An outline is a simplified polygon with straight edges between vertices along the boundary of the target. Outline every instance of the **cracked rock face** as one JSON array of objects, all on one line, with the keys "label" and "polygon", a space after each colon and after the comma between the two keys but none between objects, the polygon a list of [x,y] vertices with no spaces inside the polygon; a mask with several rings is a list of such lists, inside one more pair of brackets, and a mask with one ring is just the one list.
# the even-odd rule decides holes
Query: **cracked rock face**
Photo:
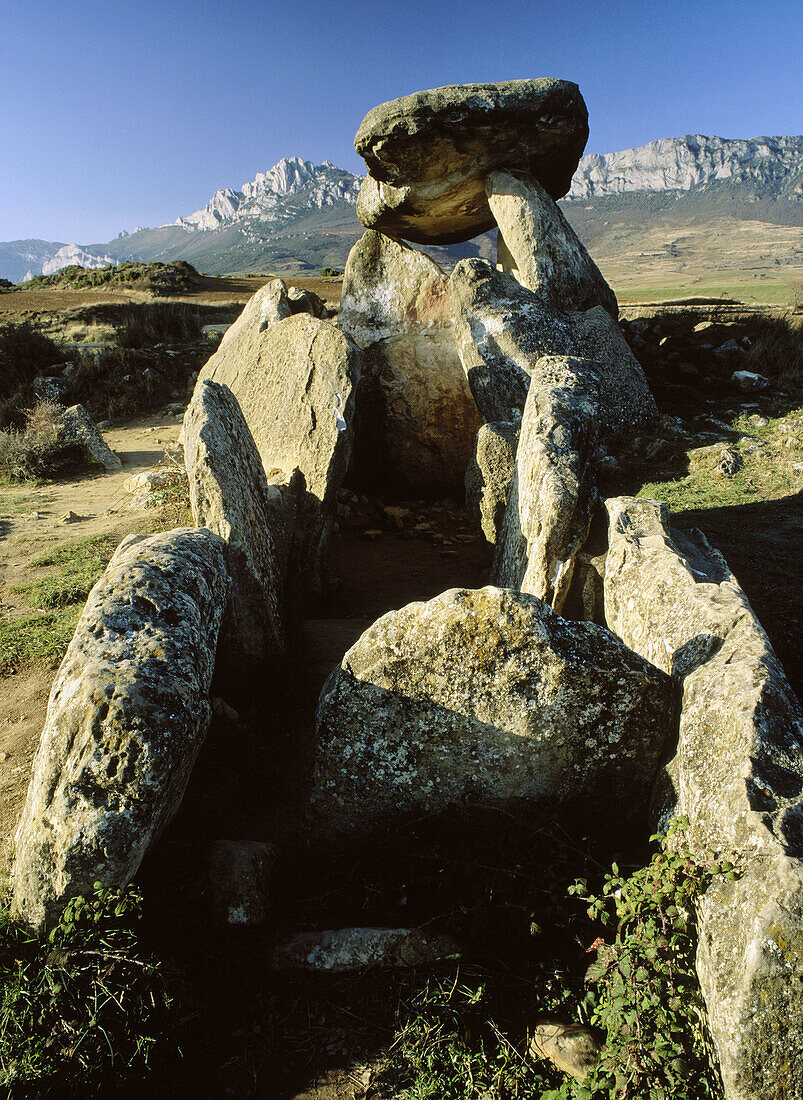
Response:
[{"label": "cracked rock face", "polygon": [[176,813],[211,717],[208,695],[214,664],[216,642],[228,585],[222,539],[209,530],[186,528],[151,536],[131,536],[123,541],[90,595],[55,680],[24,810],[15,835],[16,856],[13,871],[13,911],[34,928],[53,922],[70,896],[91,893],[95,880],[112,887],[124,886],[134,875],[147,849]]},{"label": "cracked rock face", "polygon": [[680,532],[670,528],[667,506],[649,500],[618,498],[606,501],[610,518],[609,548],[605,570],[605,603],[609,624],[628,644],[679,679],[682,694],[677,753],[668,770],[678,812],[689,818],[691,847],[703,861],[709,849],[734,860],[744,871],[736,881],[716,881],[698,903],[699,937],[697,967],[728,1100],[803,1095],[803,713],[776,657],[741,588],[725,562],[698,531]]},{"label": "cracked rock face", "polygon": [[538,374],[537,362],[546,356],[570,356],[595,361],[599,370],[599,425],[602,438],[632,431],[633,427],[653,420],[658,412],[642,370],[617,325],[600,305],[588,310],[563,313],[548,304],[512,277],[477,259],[460,260],[450,277],[455,303],[457,347],[480,413],[485,421],[511,420],[523,411],[531,378]]},{"label": "cracked rock face", "polygon": [[671,682],[667,676],[627,649],[605,628],[561,619],[537,598],[489,586],[481,590],[451,590],[426,603],[414,603],[382,617],[350,649],[323,689],[318,710],[318,751],[312,799],[315,818],[337,829],[361,828],[411,812],[430,812],[473,802],[504,804],[522,799],[554,808],[557,803],[578,802],[589,811],[612,811],[617,821],[643,807],[671,725]]},{"label": "cracked rock face", "polygon": [[484,189],[484,177],[492,168],[518,169],[538,179],[552,197],[558,198],[566,193],[588,137],[587,109],[576,84],[562,80],[548,78],[487,84],[455,85],[415,93],[375,107],[364,119],[355,138],[355,149],[366,161],[369,173],[358,198],[357,213],[363,224],[420,243],[452,243],[468,240],[495,225]]},{"label": "cracked rock face", "polygon": [[586,538],[597,498],[591,462],[598,436],[599,404],[599,373],[592,361],[554,356],[539,360],[528,394],[503,526],[498,544],[491,578],[494,584],[528,592],[560,611],[569,591],[576,557]]},{"label": "cracked rock face", "polygon": [[431,258],[381,233],[369,231],[352,248],[345,272],[338,324],[364,351],[358,406],[353,468],[359,479],[386,487],[393,484],[403,491],[430,491],[436,486],[452,488],[463,480],[479,418],[453,339],[454,315],[449,279]]},{"label": "cracked rock face", "polygon": [[220,634],[219,663],[237,676],[247,668],[263,663],[285,649],[281,610],[283,593],[285,520],[282,510],[273,503],[259,453],[234,395],[227,387],[205,379],[196,389],[184,419],[185,456],[193,518],[198,525],[214,531],[225,540],[227,569],[232,582]]},{"label": "cracked rock face", "polygon": [[[297,497],[292,540],[291,565],[298,587],[320,589],[322,562],[328,541],[337,492],[345,474],[351,453],[355,390],[360,374],[360,351],[351,339],[332,324],[303,313],[264,325],[253,297],[200,373],[196,389],[208,379],[228,387],[237,400],[254,441],[269,483],[290,486],[289,496]],[[304,479],[300,489],[296,487],[299,476]]]}]

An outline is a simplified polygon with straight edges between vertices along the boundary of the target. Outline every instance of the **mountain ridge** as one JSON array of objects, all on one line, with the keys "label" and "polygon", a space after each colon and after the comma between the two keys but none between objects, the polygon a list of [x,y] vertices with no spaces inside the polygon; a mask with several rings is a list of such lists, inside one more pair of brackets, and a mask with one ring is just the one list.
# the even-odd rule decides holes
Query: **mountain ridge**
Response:
[{"label": "mountain ridge", "polygon": [[[185,259],[207,272],[313,270],[322,266],[342,267],[351,246],[363,230],[356,217],[356,198],[363,178],[325,161],[321,165],[291,155],[238,188],[218,189],[201,209],[160,226],[121,232],[113,241],[83,246],[33,240],[0,243],[0,273],[16,282],[28,274],[50,273],[71,262],[94,268],[123,260],[156,260]],[[621,152],[583,156],[562,206],[587,244],[598,235],[604,215],[696,217],[720,214],[787,225],[803,225],[803,135],[730,139],[695,134],[661,139]],[[494,259],[493,233],[461,245],[429,250],[434,259],[448,267],[459,257],[473,255]]]}]

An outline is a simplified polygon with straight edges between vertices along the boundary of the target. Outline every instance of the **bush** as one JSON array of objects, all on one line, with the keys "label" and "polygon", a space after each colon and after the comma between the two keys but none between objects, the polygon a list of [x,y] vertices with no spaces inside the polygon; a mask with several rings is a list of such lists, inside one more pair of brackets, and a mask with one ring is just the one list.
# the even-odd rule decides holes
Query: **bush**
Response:
[{"label": "bush", "polygon": [[93,896],[72,898],[49,936],[33,934],[11,918],[6,907],[0,914],[0,1084],[13,1088],[23,1084],[37,1085],[36,1096],[103,1093],[142,1081],[162,1061],[175,1058],[178,1051],[171,1015],[176,981],[158,960],[141,949],[138,934],[144,899],[133,886],[117,892],[95,883]]},{"label": "bush", "polygon": [[34,480],[40,477],[50,476],[65,464],[69,464],[73,456],[57,443],[58,433],[64,408],[52,402],[40,402],[25,413],[26,423],[23,431],[12,427],[0,433],[0,479],[11,482]]},{"label": "bush", "polygon": [[36,276],[24,284],[26,288],[88,289],[103,286],[119,286],[147,290],[157,294],[170,294],[185,290],[197,284],[199,275],[195,268],[185,261],[179,260],[166,263],[159,262],[149,263],[126,261],[116,265],[88,269],[78,265],[69,265],[48,276]]},{"label": "bush", "polygon": [[24,408],[33,404],[32,380],[38,375],[46,372],[56,364],[67,360],[67,354],[51,340],[40,333],[29,322],[0,324],[0,429],[11,427],[22,428],[25,421]]}]

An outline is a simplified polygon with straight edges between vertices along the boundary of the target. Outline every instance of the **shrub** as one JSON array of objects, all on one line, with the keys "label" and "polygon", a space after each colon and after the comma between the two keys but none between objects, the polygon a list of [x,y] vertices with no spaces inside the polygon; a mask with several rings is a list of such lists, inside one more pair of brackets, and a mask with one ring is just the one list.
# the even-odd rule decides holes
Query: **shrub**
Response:
[{"label": "shrub", "polygon": [[0,1083],[9,1088],[27,1084],[37,1086],[36,1096],[98,1093],[142,1080],[159,1062],[175,1057],[178,1049],[171,1020],[175,981],[158,960],[140,948],[138,932],[144,900],[135,887],[114,892],[96,882],[92,896],[72,898],[49,936],[33,934],[10,917],[6,907],[0,914]]},{"label": "shrub", "polygon": [[26,412],[26,423],[23,430],[12,428],[0,432],[0,478],[10,482],[32,480],[44,476],[49,476],[74,457],[57,444],[58,433],[63,408],[52,402],[40,402]]},{"label": "shrub", "polygon": [[201,323],[199,309],[184,303],[153,303],[145,305],[130,304],[116,325],[117,339],[121,346],[127,348],[142,348],[171,339],[186,340],[200,339],[201,333]]},{"label": "shrub", "polygon": [[0,324],[0,429],[11,427],[21,428],[25,420],[24,408],[33,402],[32,380],[38,375],[66,360],[67,354],[52,341],[38,332],[29,322]]}]

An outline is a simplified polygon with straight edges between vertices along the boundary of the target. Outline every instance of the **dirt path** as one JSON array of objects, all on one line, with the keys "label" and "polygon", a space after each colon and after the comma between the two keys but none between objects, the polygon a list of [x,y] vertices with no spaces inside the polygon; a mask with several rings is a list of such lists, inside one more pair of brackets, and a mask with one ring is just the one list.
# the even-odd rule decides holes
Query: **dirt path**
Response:
[{"label": "dirt path", "polygon": [[[105,440],[123,461],[122,470],[114,473],[86,473],[37,488],[20,487],[0,490],[0,614],[9,620],[31,613],[31,607],[10,589],[32,579],[29,564],[39,556],[69,542],[89,535],[109,533],[120,539],[133,532],[145,530],[153,523],[153,511],[143,506],[131,507],[132,498],[122,487],[129,477],[164,460],[166,447],[178,441],[181,419],[149,416],[104,433]],[[54,669],[36,663],[0,680],[0,872],[7,869],[8,846],[25,798],[32,762],[44,721]],[[62,518],[71,511],[81,518],[65,524]]]}]

